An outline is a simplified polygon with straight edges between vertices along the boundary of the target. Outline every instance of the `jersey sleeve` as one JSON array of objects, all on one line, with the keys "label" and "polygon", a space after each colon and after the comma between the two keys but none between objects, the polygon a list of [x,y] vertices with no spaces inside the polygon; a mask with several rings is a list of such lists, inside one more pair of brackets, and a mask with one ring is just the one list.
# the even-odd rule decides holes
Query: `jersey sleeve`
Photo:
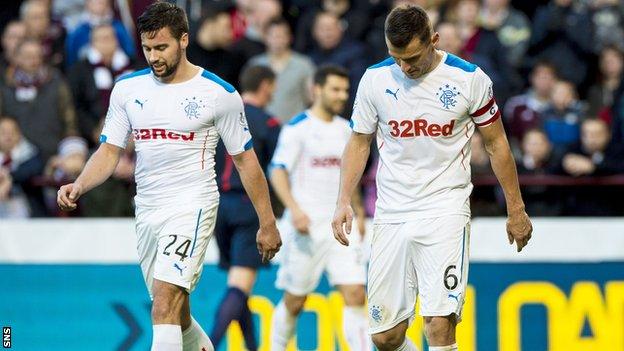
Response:
[{"label": "jersey sleeve", "polygon": [[252,140],[247,121],[242,100],[238,92],[224,94],[218,101],[214,122],[216,129],[224,144],[229,155],[236,155],[253,148]]},{"label": "jersey sleeve", "polygon": [[377,128],[378,116],[377,111],[372,101],[371,94],[372,92],[370,84],[370,76],[367,71],[360,81],[357,91],[350,123],[351,129],[356,132],[364,134],[372,134],[376,132]]},{"label": "jersey sleeve", "polygon": [[269,169],[281,168],[291,172],[296,165],[298,159],[301,152],[302,146],[301,139],[298,135],[298,128],[294,126],[287,126],[282,127],[275,150],[270,165]]},{"label": "jersey sleeve", "polygon": [[110,99],[109,106],[102,131],[100,137],[100,143],[108,143],[123,148],[125,148],[129,139],[131,131],[131,125],[124,106],[124,100],[120,89],[117,84],[113,88]]},{"label": "jersey sleeve", "polygon": [[471,87],[471,105],[469,113],[475,124],[480,127],[486,126],[496,121],[501,115],[493,94],[492,81],[479,67],[475,72]]}]

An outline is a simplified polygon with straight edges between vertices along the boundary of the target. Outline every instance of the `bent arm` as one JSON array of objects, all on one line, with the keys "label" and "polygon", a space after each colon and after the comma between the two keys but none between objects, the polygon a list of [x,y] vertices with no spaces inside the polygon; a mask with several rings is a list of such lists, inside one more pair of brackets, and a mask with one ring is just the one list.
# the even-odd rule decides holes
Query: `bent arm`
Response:
[{"label": "bent arm", "polygon": [[275,218],[270,201],[267,181],[260,166],[256,155],[252,148],[239,154],[231,156],[236,168],[240,175],[242,183],[255,209],[259,219],[259,223],[261,228],[275,223]]},{"label": "bent arm", "polygon": [[102,143],[94,154],[89,159],[83,170],[74,183],[78,185],[83,189],[83,194],[101,184],[111,176],[115,169],[119,161],[123,148],[107,143]]},{"label": "bent arm", "polygon": [[278,167],[274,167],[271,171],[270,176],[270,180],[274,190],[280,200],[284,206],[288,209],[292,211],[300,207],[292,195],[289,179],[289,174],[287,170],[283,168]]}]

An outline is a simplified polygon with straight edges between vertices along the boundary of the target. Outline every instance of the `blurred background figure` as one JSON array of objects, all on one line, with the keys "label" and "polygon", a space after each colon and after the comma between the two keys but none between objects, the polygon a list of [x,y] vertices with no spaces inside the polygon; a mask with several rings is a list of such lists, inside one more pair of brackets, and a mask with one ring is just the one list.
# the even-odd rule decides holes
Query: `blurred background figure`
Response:
[{"label": "blurred background figure", "polygon": [[282,13],[282,7],[281,2],[274,0],[252,0],[247,5],[248,11],[246,16],[247,24],[243,37],[239,38],[232,47],[233,53],[242,60],[243,65],[252,57],[263,53],[266,49],[264,42],[268,25],[273,19],[281,17]]},{"label": "blurred background figure", "polygon": [[188,57],[190,61],[216,74],[231,84],[237,85],[239,72],[244,62],[244,58],[239,56],[230,50],[233,40],[232,24],[228,6],[213,5],[205,8],[204,15],[199,21],[196,32],[191,35],[190,41],[187,51]]},{"label": "blurred background figure", "polygon": [[[624,173],[624,149],[619,145],[611,142],[611,135],[607,124],[599,119],[592,118],[585,120],[582,124],[580,142],[568,147],[562,160],[561,167],[565,173],[576,177],[583,176],[603,176]],[[622,202],[612,200],[614,195],[613,191],[607,187],[576,187],[573,192],[569,192],[566,214],[581,216],[611,216],[621,214]]]},{"label": "blurred background figure", "polygon": [[91,32],[94,27],[105,25],[109,25],[113,28],[119,47],[124,51],[127,56],[132,57],[136,56],[134,41],[127,31],[122,22],[114,18],[111,0],[85,0],[83,18],[81,22],[73,31],[68,34],[65,46],[66,52],[65,65],[70,68],[76,61],[87,56],[91,36]]},{"label": "blurred background figure", "polygon": [[290,26],[284,19],[275,19],[268,24],[266,39],[267,52],[251,59],[249,65],[262,65],[269,66],[276,74],[275,92],[271,101],[267,106],[267,110],[278,118],[283,124],[295,115],[309,106],[312,80],[315,68],[313,64],[309,58],[291,50],[292,38]]},{"label": "blurred background figure", "polygon": [[513,8],[510,4],[510,0],[484,0],[480,15],[481,22],[484,28],[495,32],[499,40],[506,52],[507,62],[516,68],[520,68],[523,63],[524,56],[528,48],[531,32],[530,22],[525,14]]},{"label": "blurred background figure", "polygon": [[51,16],[49,2],[42,0],[27,0],[21,3],[20,12],[20,20],[26,25],[26,36],[32,40],[38,41],[42,47],[44,60],[50,65],[62,69],[64,65],[64,45],[66,33],[63,27],[58,23],[52,21]]},{"label": "blurred background figure", "polygon": [[584,117],[584,107],[582,102],[578,100],[578,94],[572,82],[561,80],[554,84],[551,96],[551,104],[543,111],[543,127],[550,141],[556,147],[565,147],[577,142],[580,134],[580,125]]},{"label": "blurred background figure", "polygon": [[0,56],[0,82],[4,81],[7,68],[12,65],[14,65],[14,60],[15,50],[18,45],[26,36],[26,27],[24,23],[19,21],[10,21],[5,27],[2,33],[1,43],[2,47],[2,56]]},{"label": "blurred background figure", "polygon": [[[521,155],[516,162],[519,175],[553,175],[558,173],[561,156],[556,154],[546,134],[541,129],[530,129],[523,136],[521,147]],[[523,197],[527,197],[526,204],[526,210],[529,215],[548,216],[556,216],[562,213],[563,208],[560,189],[542,185],[530,185],[522,187]]]},{"label": "blurred background figure", "polygon": [[371,64],[367,49],[361,42],[353,40],[345,36],[344,29],[338,17],[334,14],[330,12],[318,12],[315,18],[312,33],[315,43],[315,49],[308,53],[310,57],[317,66],[331,64],[347,68],[349,72],[350,89],[349,101],[345,111],[350,111],[355,96],[355,92],[360,79],[367,67]]},{"label": "blurred background figure", "polygon": [[540,127],[543,121],[543,113],[550,105],[552,93],[554,87],[557,81],[556,67],[552,63],[545,61],[541,61],[534,66],[530,75],[530,86],[525,93],[512,97],[505,106],[503,115],[505,124],[507,128],[506,131],[512,142],[512,147],[518,147],[526,132],[531,129]]},{"label": "blurred background figure", "polygon": [[624,53],[618,48],[614,46],[605,46],[600,53],[599,69],[600,71],[596,83],[590,87],[587,98],[588,104],[588,115],[593,116],[598,116],[609,123],[613,120],[613,109],[616,99],[624,93],[623,79],[624,59]]},{"label": "blurred background figure", "polygon": [[110,96],[115,80],[120,76],[132,71],[132,61],[119,46],[114,27],[109,24],[102,24],[92,28],[90,34],[90,43],[85,52],[85,57],[74,64],[68,72],[68,78],[75,105],[79,132],[82,138],[89,141],[101,118],[106,114]]},{"label": "blurred background figure", "polygon": [[[220,140],[215,155],[217,182],[221,196],[218,209],[215,233],[219,250],[219,267],[228,271],[227,291],[220,302],[210,336],[213,345],[218,348],[231,322],[235,319],[240,325],[247,350],[258,350],[258,344],[252,314],[249,308],[248,299],[255,284],[258,268],[267,267],[267,263],[263,263],[256,246],[256,237],[259,227],[258,218],[250,200],[245,191],[239,174],[234,166],[231,156],[227,152],[224,145]],[[275,150],[280,130],[280,122],[264,110],[271,100],[275,87],[276,75],[268,66],[251,66],[244,69],[240,78],[241,93],[249,130],[253,137],[253,147],[262,169],[266,171]]]},{"label": "blurred background figure", "polygon": [[26,138],[35,144],[41,152],[44,163],[57,152],[57,147],[60,141],[65,137],[78,134],[76,116],[70,89],[59,71],[44,62],[44,54],[42,45],[37,41],[30,39],[23,42],[17,46],[15,58],[16,66],[8,69],[5,84],[0,86],[0,105],[2,114],[13,116],[17,121]]},{"label": "blurred background figure", "polygon": [[594,38],[593,43],[595,52],[599,53],[609,46],[616,46],[619,50],[624,50],[624,3],[617,0],[589,0],[590,14],[593,27],[593,34]]},{"label": "blurred background figure", "polygon": [[10,117],[2,116],[0,120],[0,218],[12,218],[41,217],[46,215],[41,188],[34,184],[35,178],[42,175],[44,164],[36,147],[22,136],[17,121]]}]

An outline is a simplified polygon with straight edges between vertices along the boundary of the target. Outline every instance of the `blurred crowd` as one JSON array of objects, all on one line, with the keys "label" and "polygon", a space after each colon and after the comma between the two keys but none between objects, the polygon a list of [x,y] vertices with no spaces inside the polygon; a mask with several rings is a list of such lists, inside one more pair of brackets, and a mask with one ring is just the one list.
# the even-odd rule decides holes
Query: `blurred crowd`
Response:
[{"label": "blurred crowd", "polygon": [[[408,2],[426,8],[440,37],[439,48],[479,65],[492,79],[498,105],[504,108],[503,119],[521,175],[593,178],[597,181],[562,187],[550,181],[523,186],[529,215],[624,215],[622,179],[611,177],[611,186],[600,185],[602,178],[624,173],[624,34],[624,5],[620,0],[305,0],[177,0],[178,5],[186,9],[191,30],[188,59],[237,86],[242,68],[259,65],[271,67],[276,79],[266,111],[283,123],[309,106],[311,79],[318,65],[335,64],[348,68],[351,84],[351,100],[343,116],[349,119],[351,106],[360,77],[369,66],[388,57],[383,32],[384,18],[392,7]],[[56,188],[76,178],[96,146],[115,78],[146,66],[134,22],[151,0],[24,0],[4,4],[0,17],[1,39],[0,70],[0,218],[60,216],[55,206]],[[76,216],[132,216],[134,157],[131,143],[111,179],[82,198]],[[500,190],[495,186],[475,187],[473,208],[476,215],[503,215]],[[489,159],[478,134],[473,140],[472,168],[474,177],[491,176]],[[372,155],[362,185],[369,216],[374,211],[376,155]]]}]

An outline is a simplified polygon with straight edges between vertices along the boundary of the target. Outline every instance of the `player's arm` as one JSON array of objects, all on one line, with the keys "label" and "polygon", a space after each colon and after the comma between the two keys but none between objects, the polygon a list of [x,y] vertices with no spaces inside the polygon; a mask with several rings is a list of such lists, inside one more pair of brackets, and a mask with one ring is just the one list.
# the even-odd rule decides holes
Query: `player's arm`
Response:
[{"label": "player's arm", "polygon": [[354,211],[356,218],[358,229],[362,238],[366,235],[366,215],[363,198],[361,191],[361,187],[359,187],[353,192],[352,201],[352,207]]},{"label": "player's arm", "polygon": [[111,176],[116,167],[123,149],[121,147],[106,143],[102,143],[94,154],[90,157],[83,170],[76,180],[72,183],[61,186],[57,194],[57,202],[60,208],[64,211],[70,211],[76,208],[76,202],[80,196],[102,183]]},{"label": "player's arm", "polygon": [[526,245],[531,237],[532,227],[531,221],[525,211],[525,207],[521,195],[515,163],[500,117],[497,120],[485,126],[478,127],[483,137],[485,148],[490,157],[492,168],[503,190],[506,201],[508,215],[507,228],[508,238],[511,245],[516,241],[518,253]]},{"label": "player's arm", "polygon": [[310,219],[307,215],[301,208],[292,194],[291,189],[288,170],[284,167],[277,165],[272,165],[270,173],[270,177],[271,183],[276,194],[282,203],[290,212],[293,224],[298,233],[303,234],[309,234]]},{"label": "player's arm", "polygon": [[350,243],[345,234],[350,234],[353,216],[353,210],[351,206],[353,195],[359,183],[365,167],[370,151],[370,146],[375,134],[367,134],[359,133],[354,131],[351,136],[346,146],[342,157],[340,187],[337,204],[332,223],[332,227],[336,240],[347,247]]},{"label": "player's arm", "polygon": [[236,168],[240,175],[242,183],[256,211],[259,221],[260,227],[257,240],[258,244],[258,248],[262,255],[265,262],[271,259],[278,251],[281,244],[281,240],[276,225],[276,220],[271,206],[267,182],[256,155],[252,148],[241,153],[231,156]]}]

